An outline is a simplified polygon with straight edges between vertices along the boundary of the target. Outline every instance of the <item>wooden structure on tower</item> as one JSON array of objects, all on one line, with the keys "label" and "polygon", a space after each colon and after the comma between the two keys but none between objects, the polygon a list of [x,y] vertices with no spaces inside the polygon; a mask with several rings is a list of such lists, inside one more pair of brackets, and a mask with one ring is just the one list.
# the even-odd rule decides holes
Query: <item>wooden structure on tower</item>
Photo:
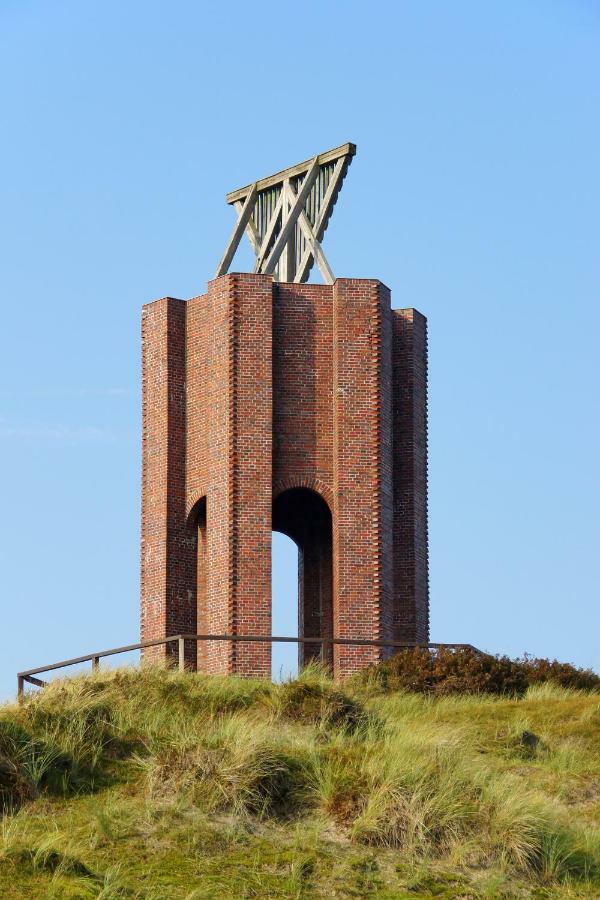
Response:
[{"label": "wooden structure on tower", "polygon": [[227,273],[245,231],[255,254],[254,274],[273,274],[275,281],[301,283],[307,282],[312,266],[316,263],[326,283],[333,284],[335,277],[321,247],[321,243],[349,165],[356,151],[355,144],[348,143],[229,193],[226,198],[238,214],[238,219],[217,270],[215,278]]}]

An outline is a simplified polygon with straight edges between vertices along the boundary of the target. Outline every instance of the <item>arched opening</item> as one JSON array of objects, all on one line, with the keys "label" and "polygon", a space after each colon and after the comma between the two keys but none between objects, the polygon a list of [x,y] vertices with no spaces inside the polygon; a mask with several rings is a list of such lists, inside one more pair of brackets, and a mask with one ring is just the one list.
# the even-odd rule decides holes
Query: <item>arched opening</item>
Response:
[{"label": "arched opening", "polygon": [[[333,631],[332,586],[332,518],[328,505],[320,495],[308,488],[290,488],[277,496],[273,502],[272,531],[280,532],[293,540],[298,549],[297,584],[297,609],[298,635],[304,637],[332,637]],[[299,645],[297,660],[300,667],[304,666],[309,660],[321,658],[321,646],[317,644]],[[332,660],[331,647],[323,648],[323,661],[331,665]],[[288,600],[287,617],[294,613]],[[274,620],[279,621],[280,613],[278,608],[274,613]],[[274,668],[274,678],[279,674]],[[290,572],[288,583],[293,579]]]},{"label": "arched opening", "polygon": [[[193,538],[192,542],[196,549],[193,571],[195,586],[195,631],[200,634],[209,632],[207,602],[207,562],[206,558],[207,544],[207,513],[206,496],[197,501],[188,518],[188,529],[192,532]],[[206,670],[207,641],[198,641],[196,645],[195,660],[198,670]]]}]

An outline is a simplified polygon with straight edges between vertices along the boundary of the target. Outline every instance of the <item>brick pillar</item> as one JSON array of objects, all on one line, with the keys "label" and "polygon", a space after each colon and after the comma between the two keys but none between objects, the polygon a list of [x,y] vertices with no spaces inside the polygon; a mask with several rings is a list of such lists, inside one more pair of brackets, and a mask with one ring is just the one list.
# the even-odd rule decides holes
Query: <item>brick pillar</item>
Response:
[{"label": "brick pillar", "polygon": [[[340,638],[384,639],[391,636],[392,565],[391,325],[388,291],[377,281],[340,279],[334,284],[334,371],[333,376],[334,414],[334,632]],[[334,669],[337,675],[349,674],[383,655],[377,649],[336,647]]]},{"label": "brick pillar", "polygon": [[[271,539],[272,491],[272,277],[240,274],[231,276],[230,337],[230,452],[229,515],[232,558],[230,576],[231,632],[271,635]],[[259,644],[235,643],[233,647],[233,669],[237,674],[271,677],[271,647],[269,643]]]},{"label": "brick pillar", "polygon": [[[200,533],[198,583],[206,598],[200,609],[203,632],[271,634],[271,604],[272,364],[272,280],[270,276],[231,274],[210,282],[207,296],[193,299],[189,307],[188,368],[188,403],[190,411],[188,430],[188,507],[200,496],[206,495],[206,544]],[[256,644],[213,642],[199,650],[200,663],[208,672],[271,676],[270,644]]]},{"label": "brick pillar", "polygon": [[[185,302],[171,298],[165,298],[144,307],[142,322],[142,374],[143,396],[142,424],[143,438],[142,493],[142,527],[141,580],[142,586],[141,631],[142,640],[196,630],[194,553],[185,530]],[[162,646],[145,653],[145,659],[160,659],[175,649]],[[187,649],[189,665],[195,662],[195,647]]]},{"label": "brick pillar", "polygon": [[426,643],[429,639],[427,485],[427,323],[425,317],[413,309],[393,310],[394,440],[394,578],[395,592],[394,611],[396,639]]},{"label": "brick pillar", "polygon": [[[197,365],[191,369],[193,349],[189,346],[188,389],[188,403],[196,424],[194,447],[190,446],[188,457],[188,480],[193,483],[199,468],[204,477],[196,483],[196,490],[206,494],[206,567],[207,571],[205,628],[208,633],[230,633],[232,617],[232,589],[231,468],[230,459],[232,420],[232,399],[233,347],[232,324],[235,299],[234,284],[230,275],[209,283],[207,296],[200,298],[198,314],[202,313],[196,334]],[[231,643],[207,643],[202,654],[206,671],[215,674],[226,674],[232,671],[233,651]]]}]

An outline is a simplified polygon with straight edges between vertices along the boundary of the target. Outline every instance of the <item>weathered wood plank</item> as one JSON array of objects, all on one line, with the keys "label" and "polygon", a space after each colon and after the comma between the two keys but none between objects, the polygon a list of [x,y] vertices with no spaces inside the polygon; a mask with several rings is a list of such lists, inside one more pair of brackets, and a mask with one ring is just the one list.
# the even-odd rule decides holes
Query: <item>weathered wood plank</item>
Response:
[{"label": "weathered wood plank", "polygon": [[[309,159],[265,178],[261,179],[254,184],[259,192],[265,189],[283,183],[286,177],[290,179],[302,174],[309,169],[313,159]],[[319,155],[320,164],[324,165],[342,157],[353,157],[356,152],[356,145],[349,142]],[[227,203],[232,204],[239,200],[243,200],[251,190],[252,184],[226,194]]]}]

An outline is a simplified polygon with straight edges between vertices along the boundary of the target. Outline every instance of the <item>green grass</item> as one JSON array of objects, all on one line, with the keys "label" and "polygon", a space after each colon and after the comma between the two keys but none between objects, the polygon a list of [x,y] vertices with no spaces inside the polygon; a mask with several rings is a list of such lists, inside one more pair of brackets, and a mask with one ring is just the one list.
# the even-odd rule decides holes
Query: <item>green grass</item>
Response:
[{"label": "green grass", "polygon": [[368,897],[391,898],[600,897],[600,694],[540,684],[517,698],[455,694],[447,697],[394,691],[369,678],[335,685],[316,669],[306,671],[299,680],[279,685],[233,678],[223,679],[150,668],[107,672],[56,682],[24,703],[0,708],[0,898],[239,898]]}]

